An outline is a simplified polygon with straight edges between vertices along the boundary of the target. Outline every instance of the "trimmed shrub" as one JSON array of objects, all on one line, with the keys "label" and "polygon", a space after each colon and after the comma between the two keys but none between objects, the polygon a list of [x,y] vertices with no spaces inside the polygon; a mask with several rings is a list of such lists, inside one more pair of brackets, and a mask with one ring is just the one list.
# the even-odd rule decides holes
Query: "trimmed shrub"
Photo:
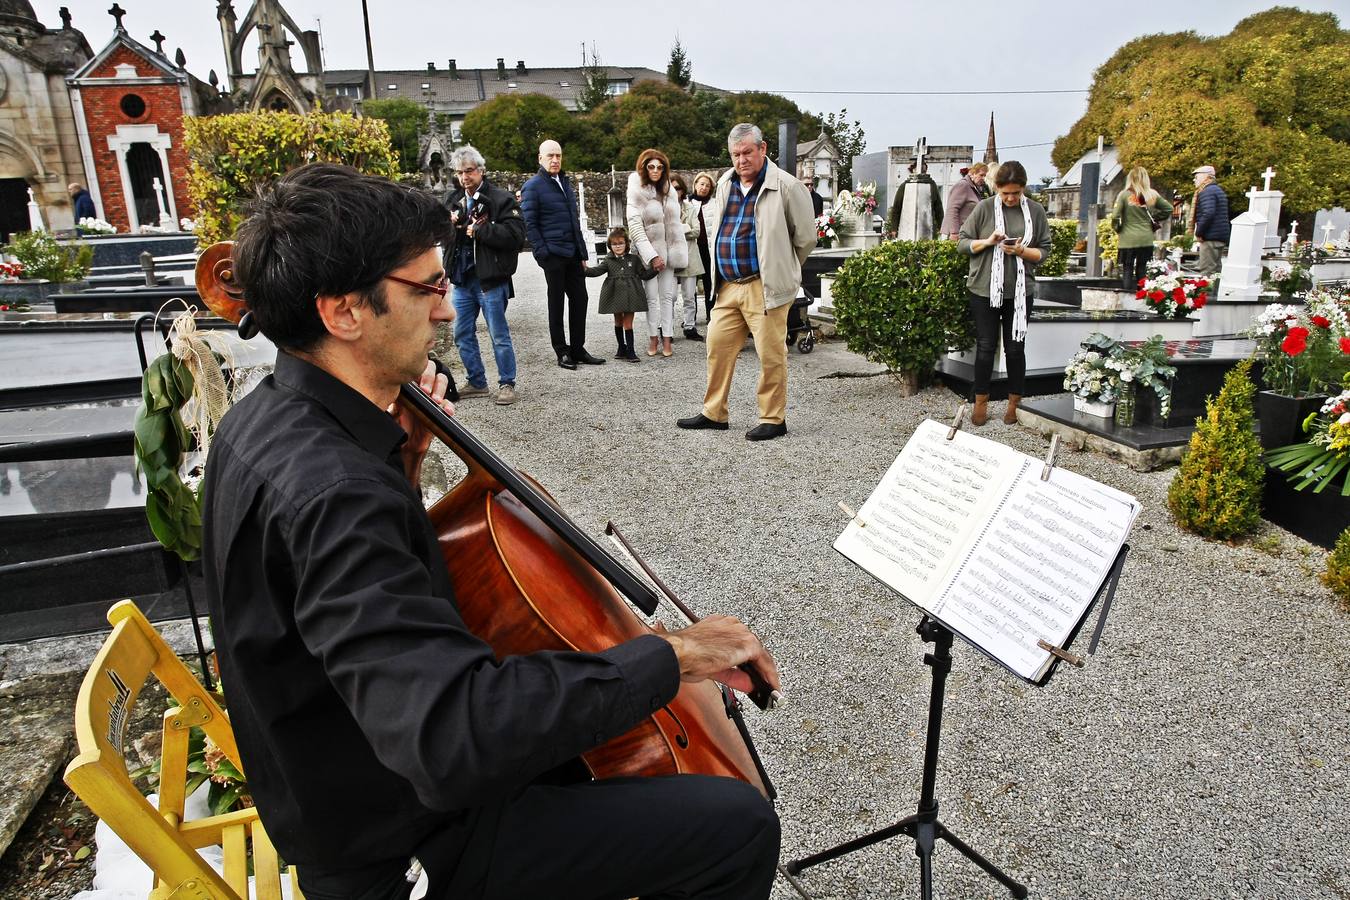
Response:
[{"label": "trimmed shrub", "polygon": [[310,113],[303,115],[269,111],[184,119],[185,141],[190,161],[188,179],[189,195],[195,206],[196,235],[201,248],[232,237],[243,218],[241,208],[257,187],[278,178],[299,165],[310,162],[347,164],[365,173],[392,178],[399,177],[398,160],[391,146],[388,124],[377,118],[359,118],[347,113]]},{"label": "trimmed shrub", "polygon": [[1078,240],[1078,221],[1074,219],[1049,219],[1049,225],[1051,230],[1052,244],[1048,256],[1037,268],[1036,275],[1046,277],[1056,277],[1064,275],[1068,267],[1069,256]]},{"label": "trimmed shrub", "polygon": [[949,349],[964,350],[973,344],[965,281],[969,259],[959,253],[955,241],[891,241],[850,257],[836,273],[832,288],[837,326],[849,349],[885,366],[912,386],[930,377],[936,361]]},{"label": "trimmed shrub", "polygon": [[1168,507],[1180,527],[1207,537],[1231,539],[1251,532],[1258,525],[1265,471],[1260,444],[1253,431],[1255,388],[1250,378],[1252,359],[1246,359],[1230,371],[1218,396],[1208,401],[1205,416],[1199,419],[1180,467],[1168,491]]},{"label": "trimmed shrub", "polygon": [[1321,576],[1321,580],[1338,598],[1343,606],[1350,610],[1350,529],[1346,529],[1338,538],[1332,552],[1328,557],[1326,570]]},{"label": "trimmed shrub", "polygon": [[44,279],[54,284],[58,284],[82,281],[89,273],[93,257],[93,248],[83,243],[63,244],[46,231],[16,233],[6,250],[24,266],[23,278]]}]

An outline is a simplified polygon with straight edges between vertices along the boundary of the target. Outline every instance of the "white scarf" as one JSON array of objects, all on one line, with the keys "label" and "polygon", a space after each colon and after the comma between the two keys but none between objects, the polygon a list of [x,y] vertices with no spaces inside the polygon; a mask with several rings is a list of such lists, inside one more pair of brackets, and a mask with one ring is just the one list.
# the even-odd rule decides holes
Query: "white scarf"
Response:
[{"label": "white scarf", "polygon": [[[1013,340],[1017,342],[1024,341],[1027,331],[1025,267],[1022,256],[1016,256],[1017,276],[1014,301]],[[1000,246],[994,246],[989,300],[991,308],[1001,308],[1003,301],[1005,254]],[[1024,222],[1024,235],[1020,242],[1025,246],[1033,227],[1025,193],[1019,203]],[[1000,197],[994,200],[995,232],[1004,234],[1004,205]]]}]

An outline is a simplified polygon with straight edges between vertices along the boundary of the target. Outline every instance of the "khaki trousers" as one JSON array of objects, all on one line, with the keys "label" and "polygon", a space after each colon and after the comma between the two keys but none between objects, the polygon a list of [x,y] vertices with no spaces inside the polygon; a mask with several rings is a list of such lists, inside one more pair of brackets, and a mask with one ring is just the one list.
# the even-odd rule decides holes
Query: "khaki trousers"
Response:
[{"label": "khaki trousers", "polygon": [[785,418],[787,381],[786,346],[787,322],[790,303],[765,311],[762,281],[757,279],[743,284],[723,283],[719,287],[706,335],[708,374],[703,413],[707,418],[720,422],[728,422],[728,398],[737,359],[747,334],[753,335],[755,348],[760,360],[760,374],[756,391],[761,423],[782,424]]}]

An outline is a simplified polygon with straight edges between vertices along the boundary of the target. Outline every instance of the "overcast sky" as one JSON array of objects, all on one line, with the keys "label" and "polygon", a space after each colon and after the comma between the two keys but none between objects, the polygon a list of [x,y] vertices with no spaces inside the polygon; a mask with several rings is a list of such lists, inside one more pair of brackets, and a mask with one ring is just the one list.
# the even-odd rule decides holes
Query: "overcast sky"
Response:
[{"label": "overcast sky", "polygon": [[[535,66],[581,65],[583,45],[594,43],[603,63],[664,70],[677,32],[692,61],[695,80],[726,89],[774,91],[817,113],[846,109],[864,126],[869,150],[912,144],[922,134],[932,144],[972,144],[982,154],[991,110],[994,114],[1001,159],[1021,158],[1033,178],[1054,174],[1048,146],[1083,113],[1093,70],[1127,41],[1142,34],[1191,30],[1207,35],[1223,35],[1246,16],[1275,4],[1248,0],[1124,0],[1114,3],[1044,0],[999,4],[873,0],[783,0],[777,3],[677,1],[658,25],[648,23],[657,4],[604,2],[369,0],[376,69],[420,69],[456,58],[461,68],[494,67],[497,56]],[[224,79],[224,56],[213,0],[120,0],[128,32],[146,45],[156,28],[167,36],[166,49],[183,48],[191,72],[204,79],[213,67]],[[300,30],[321,30],[327,69],[365,67],[360,0],[282,0]],[[38,16],[48,27],[59,27],[58,7],[67,5],[96,53],[112,38],[111,0],[31,0]],[[860,92],[1077,90],[1081,93],[898,96]],[[1303,0],[1299,9],[1336,12],[1345,28],[1350,20],[1350,0]],[[237,17],[243,18],[252,0],[234,0]],[[304,64],[298,47],[294,48],[297,69]]]}]

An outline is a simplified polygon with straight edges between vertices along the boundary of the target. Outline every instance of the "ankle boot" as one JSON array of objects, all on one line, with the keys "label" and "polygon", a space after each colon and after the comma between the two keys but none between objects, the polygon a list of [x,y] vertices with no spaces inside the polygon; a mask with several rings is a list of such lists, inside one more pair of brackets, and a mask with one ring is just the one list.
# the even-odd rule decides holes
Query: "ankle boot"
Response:
[{"label": "ankle boot", "polygon": [[1002,420],[1006,424],[1015,424],[1017,421],[1017,410],[1021,399],[1021,395],[1015,394],[1009,394],[1005,413]]},{"label": "ankle boot", "polygon": [[625,359],[631,362],[637,362],[638,358],[635,352],[634,333],[633,329],[624,329],[625,353]]},{"label": "ankle boot", "polygon": [[619,359],[625,358],[627,350],[627,345],[625,339],[625,330],[620,326],[614,326],[614,330],[617,344],[617,352],[614,358]]},{"label": "ankle boot", "polygon": [[987,394],[976,394],[975,399],[974,408],[971,415],[971,421],[973,425],[982,426],[987,423],[988,415],[987,407],[989,395]]}]

